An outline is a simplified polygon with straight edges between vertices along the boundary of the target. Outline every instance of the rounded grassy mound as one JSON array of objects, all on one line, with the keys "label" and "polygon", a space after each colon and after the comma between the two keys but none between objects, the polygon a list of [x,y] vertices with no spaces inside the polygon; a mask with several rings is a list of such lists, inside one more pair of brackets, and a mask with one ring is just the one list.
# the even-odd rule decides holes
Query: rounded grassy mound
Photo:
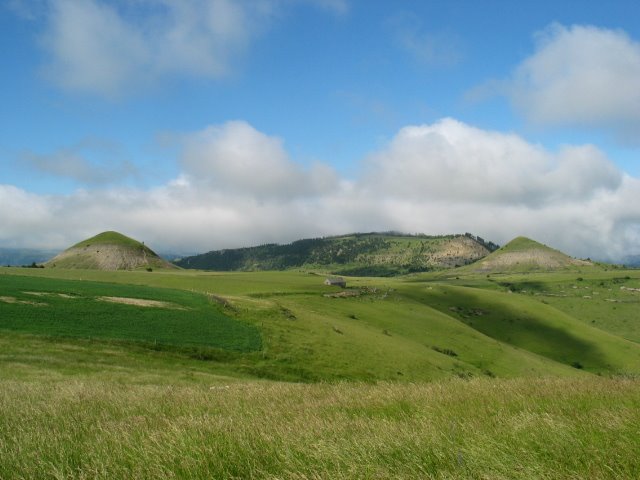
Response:
[{"label": "rounded grassy mound", "polygon": [[156,253],[143,243],[114,231],[107,231],[78,243],[53,258],[43,265],[48,268],[92,269],[105,270],[119,270],[178,268],[159,257]]}]

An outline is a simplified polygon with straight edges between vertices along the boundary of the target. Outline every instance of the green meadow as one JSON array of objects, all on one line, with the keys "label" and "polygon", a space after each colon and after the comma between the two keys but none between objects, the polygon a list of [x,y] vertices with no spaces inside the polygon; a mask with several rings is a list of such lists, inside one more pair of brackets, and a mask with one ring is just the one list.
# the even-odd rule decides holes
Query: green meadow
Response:
[{"label": "green meadow", "polygon": [[325,286],[323,272],[305,271],[221,273],[192,271],[112,272],[81,270],[0,268],[0,478],[638,478],[640,467],[635,454],[640,448],[640,271],[597,266],[558,272],[485,274],[466,269],[389,278],[347,278],[347,289]]},{"label": "green meadow", "polygon": [[0,288],[3,317],[0,325],[2,329],[39,335],[117,340],[176,346],[201,346],[236,351],[259,350],[261,345],[259,332],[255,326],[233,319],[221,312],[220,308],[206,296],[178,290],[160,289],[137,285],[124,285],[18,276],[2,275],[0,279]]},{"label": "green meadow", "polygon": [[568,478],[638,478],[640,471],[636,453],[640,447],[640,388],[636,380],[583,377],[571,379],[478,379],[425,383],[369,383],[305,384],[248,381],[231,383],[149,384],[114,383],[87,378],[52,382],[3,381],[0,393],[0,434],[0,478],[236,478],[406,478]]}]

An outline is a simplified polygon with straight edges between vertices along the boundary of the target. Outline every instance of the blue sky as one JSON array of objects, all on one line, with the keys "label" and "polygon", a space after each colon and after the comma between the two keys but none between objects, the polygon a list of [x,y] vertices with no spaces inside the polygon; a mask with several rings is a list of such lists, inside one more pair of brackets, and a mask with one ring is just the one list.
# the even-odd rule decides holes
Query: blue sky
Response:
[{"label": "blue sky", "polygon": [[62,247],[103,230],[114,229],[144,240],[161,250],[199,251],[355,231],[396,230],[434,234],[470,231],[503,244],[515,235],[528,235],[579,256],[615,259],[640,252],[640,48],[640,3],[633,1],[527,1],[189,0],[5,0],[0,7],[0,105],[0,246]]}]

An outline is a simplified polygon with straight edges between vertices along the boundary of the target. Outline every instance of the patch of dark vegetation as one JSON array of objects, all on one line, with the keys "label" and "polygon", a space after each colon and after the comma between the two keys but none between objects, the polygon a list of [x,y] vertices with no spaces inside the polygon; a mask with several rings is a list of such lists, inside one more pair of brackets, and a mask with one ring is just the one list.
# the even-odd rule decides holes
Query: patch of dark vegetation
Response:
[{"label": "patch of dark vegetation", "polygon": [[322,379],[317,374],[310,370],[302,367],[297,367],[285,365],[274,365],[268,364],[266,365],[245,365],[240,369],[245,373],[258,378],[277,381],[289,381],[307,383],[314,383]]},{"label": "patch of dark vegetation", "polygon": [[545,286],[542,282],[526,281],[521,282],[498,282],[498,286],[499,285],[503,287],[509,291],[516,293],[535,292],[539,292],[544,291]]},{"label": "patch of dark vegetation", "polygon": [[471,380],[474,376],[473,372],[472,372],[465,370],[459,370],[455,372],[455,375],[459,378],[466,380]]},{"label": "patch of dark vegetation", "polygon": [[207,294],[207,298],[212,302],[217,304],[225,308],[234,312],[237,312],[237,309],[225,298],[217,295],[211,294]]},{"label": "patch of dark vegetation", "polygon": [[188,349],[181,349],[178,351],[184,351],[190,359],[191,358],[202,361],[221,362],[229,362],[237,359],[238,355],[228,351],[218,349],[197,347],[192,347]]},{"label": "patch of dark vegetation", "polygon": [[373,265],[371,266],[365,266],[348,268],[336,270],[330,273],[337,275],[368,277],[391,277],[410,273],[414,273],[428,271],[427,269],[409,269],[401,267],[378,265]]},{"label": "patch of dark vegetation", "polygon": [[283,316],[289,320],[297,320],[297,318],[295,314],[289,309],[281,306],[280,308],[280,312],[281,312]]},{"label": "patch of dark vegetation", "polygon": [[44,265],[40,264],[35,263],[37,262],[32,262],[31,264],[27,265],[23,265],[22,268],[45,268]]},{"label": "patch of dark vegetation", "polygon": [[624,277],[614,277],[612,280],[613,283],[616,284],[624,283],[629,280],[630,280],[630,276],[626,276]]},{"label": "patch of dark vegetation", "polygon": [[466,320],[472,316],[482,316],[487,314],[488,312],[484,310],[477,308],[468,308],[462,307],[453,306],[449,307],[449,311],[457,313]]},{"label": "patch of dark vegetation", "polygon": [[447,355],[453,357],[457,357],[458,355],[454,350],[447,348],[443,348],[436,346],[432,346],[431,348],[435,351],[439,353]]},{"label": "patch of dark vegetation", "polygon": [[584,367],[582,363],[578,361],[575,361],[571,363],[571,365],[572,367],[578,369],[583,369]]},{"label": "patch of dark vegetation", "polygon": [[475,236],[468,232],[464,234],[466,235],[465,236],[474,240],[482,245],[486,248],[491,252],[493,252],[499,249],[500,247],[499,245],[495,243],[490,241],[486,241],[486,240],[479,236]]},{"label": "patch of dark vegetation", "polygon": [[124,347],[133,352],[146,353],[157,352],[164,355],[168,354],[177,358],[188,358],[203,361],[207,361],[225,363],[233,363],[246,356],[246,352],[226,350],[218,348],[195,345],[191,346],[183,346],[165,343],[160,343],[156,341],[136,341],[112,339],[103,339],[94,337],[78,338],[73,336],[47,335],[38,335],[39,339],[54,343],[58,342],[62,339],[68,339],[80,344],[103,346],[111,346]]}]

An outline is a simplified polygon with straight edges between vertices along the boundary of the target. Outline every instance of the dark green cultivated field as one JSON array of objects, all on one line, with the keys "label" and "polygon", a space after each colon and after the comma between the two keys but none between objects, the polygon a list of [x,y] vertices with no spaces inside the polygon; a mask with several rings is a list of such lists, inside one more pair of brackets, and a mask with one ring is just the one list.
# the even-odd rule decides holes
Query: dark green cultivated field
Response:
[{"label": "dark green cultivated field", "polygon": [[245,352],[261,349],[261,341],[258,329],[250,324],[230,318],[205,295],[170,289],[155,288],[138,285],[125,285],[73,280],[60,280],[23,276],[13,276],[1,275],[0,280],[0,329],[48,336],[127,341],[178,346],[197,346]]}]

